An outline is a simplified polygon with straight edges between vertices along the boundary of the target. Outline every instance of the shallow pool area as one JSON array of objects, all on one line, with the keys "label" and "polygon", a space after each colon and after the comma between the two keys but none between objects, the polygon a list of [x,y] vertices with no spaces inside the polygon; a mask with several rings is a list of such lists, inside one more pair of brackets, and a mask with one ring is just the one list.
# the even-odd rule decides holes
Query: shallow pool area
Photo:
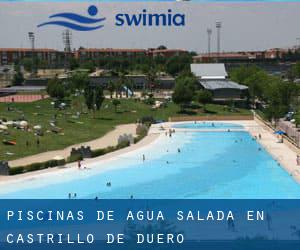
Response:
[{"label": "shallow pool area", "polygon": [[198,122],[200,121],[196,121],[192,122],[187,122],[189,123],[184,122],[178,123],[172,126],[173,128],[192,129],[243,129],[243,126],[239,124],[231,123],[218,122],[208,121]]},{"label": "shallow pool area", "polygon": [[234,131],[228,132],[227,129],[242,128],[239,124],[224,124],[215,122],[215,126],[224,128],[224,131],[185,131],[184,128],[190,128],[196,126],[204,126],[203,123],[180,123],[175,126],[178,130],[170,136],[162,132],[157,139],[148,145],[127,153],[121,154],[108,160],[99,160],[88,164],[83,161],[84,170],[79,170],[75,167],[63,169],[54,172],[41,174],[25,180],[2,185],[0,189],[0,198],[67,198],[70,192],[72,197],[93,199],[97,198],[151,198],[155,199],[170,198],[198,199],[207,198],[240,198],[244,199],[249,198],[300,198],[300,186],[271,156],[257,141],[253,139],[247,131]]}]

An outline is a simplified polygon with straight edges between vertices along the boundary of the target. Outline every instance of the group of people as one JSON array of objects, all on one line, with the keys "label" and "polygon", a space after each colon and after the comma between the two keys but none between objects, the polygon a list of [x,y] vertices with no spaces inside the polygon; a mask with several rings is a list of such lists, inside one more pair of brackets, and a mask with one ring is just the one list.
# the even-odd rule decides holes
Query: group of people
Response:
[{"label": "group of people", "polygon": [[172,137],[172,134],[175,133],[175,129],[169,129],[169,131],[166,131],[165,134],[167,137],[169,134],[169,137]]},{"label": "group of people", "polygon": [[72,198],[76,199],[77,197],[77,193],[71,194],[73,193],[69,193],[68,196],[69,199],[73,199]]}]

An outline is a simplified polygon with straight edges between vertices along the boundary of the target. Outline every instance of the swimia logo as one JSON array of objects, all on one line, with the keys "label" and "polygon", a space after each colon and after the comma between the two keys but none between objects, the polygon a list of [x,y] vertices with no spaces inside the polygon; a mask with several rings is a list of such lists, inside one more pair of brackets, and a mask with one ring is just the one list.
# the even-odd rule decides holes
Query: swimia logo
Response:
[{"label": "swimia logo", "polygon": [[45,22],[41,24],[40,24],[36,27],[41,27],[51,25],[61,26],[75,30],[80,31],[90,31],[102,28],[105,25],[96,25],[101,23],[107,18],[91,18],[98,14],[98,10],[96,6],[92,5],[90,6],[89,6],[87,11],[89,16],[85,16],[70,12],[59,13],[49,16],[50,19],[55,18],[60,18],[63,20],[57,20]]},{"label": "swimia logo", "polygon": [[[141,26],[145,27],[162,26],[185,26],[185,14],[181,13],[173,13],[171,9],[169,9],[164,13],[151,13],[144,9],[139,13],[135,14],[121,13],[115,14],[115,20],[114,24],[119,27],[129,26],[132,27],[137,27]],[[37,27],[42,27],[51,25],[60,26],[79,31],[91,31],[99,29],[105,26],[101,23],[107,19],[105,18],[94,18],[98,13],[98,9],[95,5],[88,6],[87,12],[89,16],[85,16],[70,12],[66,12],[54,14],[49,17],[50,21],[39,24]],[[52,19],[56,18],[56,20]]]},{"label": "swimia logo", "polygon": [[133,15],[123,13],[117,14],[115,18],[116,20],[115,25],[118,26],[185,26],[185,15],[183,14],[177,13],[173,14],[172,10],[168,9],[167,13],[149,13],[146,9],[142,9],[142,13],[136,14],[131,14]]}]

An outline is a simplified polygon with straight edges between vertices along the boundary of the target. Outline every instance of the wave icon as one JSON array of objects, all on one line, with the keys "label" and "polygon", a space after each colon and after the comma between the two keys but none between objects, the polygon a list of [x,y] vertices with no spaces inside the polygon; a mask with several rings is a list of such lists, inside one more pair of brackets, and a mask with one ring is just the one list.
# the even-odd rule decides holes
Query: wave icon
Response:
[{"label": "wave icon", "polygon": [[97,7],[93,5],[90,5],[87,11],[90,17],[83,16],[75,13],[67,13],[69,12],[61,13],[54,14],[48,17],[51,19],[54,18],[62,18],[62,20],[50,21],[42,23],[37,26],[38,28],[41,27],[51,25],[62,26],[71,29],[79,31],[90,31],[102,28],[105,25],[90,26],[93,24],[98,24],[107,19],[105,18],[91,18],[96,15],[97,15],[98,11]]}]

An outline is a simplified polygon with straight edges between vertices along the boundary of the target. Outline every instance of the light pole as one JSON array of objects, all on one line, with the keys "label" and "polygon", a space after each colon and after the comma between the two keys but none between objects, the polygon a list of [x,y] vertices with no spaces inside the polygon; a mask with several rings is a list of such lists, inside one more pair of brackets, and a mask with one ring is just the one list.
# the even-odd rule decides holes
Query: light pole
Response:
[{"label": "light pole", "polygon": [[28,35],[31,46],[32,66],[32,74],[33,76],[36,72],[35,57],[35,36],[34,32],[28,32]]},{"label": "light pole", "polygon": [[297,49],[300,49],[300,37],[298,37],[297,39],[296,37],[297,44],[296,45]]},{"label": "light pole", "polygon": [[211,39],[212,29],[208,28],[207,30],[208,40],[208,48],[207,53],[208,51],[208,56],[210,56],[211,50]]},{"label": "light pole", "polygon": [[216,22],[217,36],[217,51],[218,57],[220,56],[221,48],[221,31],[222,23],[219,21]]}]

